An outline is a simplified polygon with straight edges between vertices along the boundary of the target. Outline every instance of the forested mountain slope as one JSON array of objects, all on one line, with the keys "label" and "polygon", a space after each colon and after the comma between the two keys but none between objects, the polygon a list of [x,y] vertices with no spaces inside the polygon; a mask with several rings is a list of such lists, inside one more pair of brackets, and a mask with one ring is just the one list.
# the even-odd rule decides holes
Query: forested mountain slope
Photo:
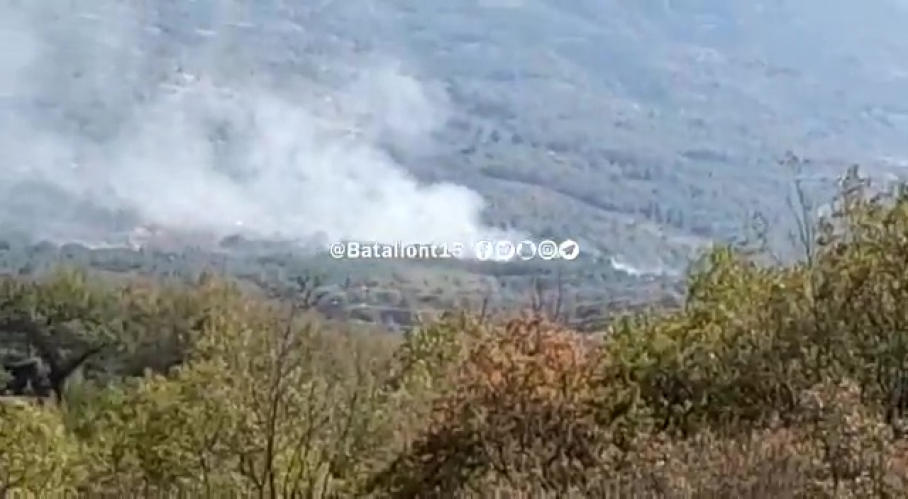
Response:
[{"label": "forested mountain slope", "polygon": [[43,238],[97,242],[144,222],[260,238],[279,233],[283,238],[464,239],[502,235],[579,239],[587,256],[574,281],[612,271],[612,259],[630,268],[680,274],[692,252],[710,240],[735,237],[753,212],[762,212],[782,246],[793,221],[786,201],[796,174],[776,162],[788,149],[812,160],[808,190],[819,200],[845,165],[859,160],[870,173],[893,172],[905,156],[906,69],[900,59],[908,44],[900,29],[908,15],[901,2],[890,0],[860,6],[846,2],[582,1],[574,2],[481,0],[442,5],[406,0],[325,2],[318,4],[229,1],[135,3],[106,9],[78,1],[65,6],[0,2],[4,48],[0,158],[6,169],[0,188],[3,225]]}]

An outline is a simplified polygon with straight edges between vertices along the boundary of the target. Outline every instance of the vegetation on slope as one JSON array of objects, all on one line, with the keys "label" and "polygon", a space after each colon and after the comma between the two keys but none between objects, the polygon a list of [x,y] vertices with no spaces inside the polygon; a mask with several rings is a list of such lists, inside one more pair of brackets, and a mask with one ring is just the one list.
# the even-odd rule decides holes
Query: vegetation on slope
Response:
[{"label": "vegetation on slope", "polygon": [[[8,277],[0,288],[0,316],[7,345],[35,333],[55,340],[62,357],[100,343],[113,345],[88,361],[81,380],[71,379],[62,401],[39,403],[9,397],[0,406],[0,486],[42,497],[70,491],[92,496],[157,494],[178,489],[205,496],[233,492],[260,497],[413,497],[490,496],[504,491],[532,496],[711,497],[898,497],[908,486],[908,453],[902,423],[908,403],[908,348],[905,275],[908,270],[908,191],[871,199],[860,180],[851,176],[832,216],[807,230],[805,261],[791,266],[766,266],[748,251],[718,248],[691,275],[684,309],[622,318],[601,334],[581,334],[534,316],[512,320],[453,314],[398,337],[363,333],[316,317],[304,305],[271,302],[207,275],[190,288],[131,281],[118,287],[71,273],[38,282]],[[26,331],[8,326],[27,322]]]},{"label": "vegetation on slope", "polygon": [[674,301],[683,290],[676,275],[633,275],[616,270],[600,258],[584,256],[573,262],[542,261],[501,263],[452,260],[336,260],[324,254],[311,255],[292,245],[254,241],[231,241],[218,247],[194,247],[189,243],[176,249],[107,247],[90,247],[77,243],[57,244],[5,233],[0,226],[0,270],[27,276],[52,274],[62,266],[93,269],[93,275],[120,280],[139,277],[192,283],[206,270],[236,280],[247,288],[263,288],[281,294],[296,287],[298,278],[315,277],[318,282],[315,307],[322,315],[339,320],[354,320],[395,329],[410,329],[421,317],[437,315],[441,311],[475,306],[486,300],[494,309],[509,309],[525,305],[539,292],[562,295],[562,313],[580,328],[593,327],[604,320],[603,309],[639,307],[653,301]]}]

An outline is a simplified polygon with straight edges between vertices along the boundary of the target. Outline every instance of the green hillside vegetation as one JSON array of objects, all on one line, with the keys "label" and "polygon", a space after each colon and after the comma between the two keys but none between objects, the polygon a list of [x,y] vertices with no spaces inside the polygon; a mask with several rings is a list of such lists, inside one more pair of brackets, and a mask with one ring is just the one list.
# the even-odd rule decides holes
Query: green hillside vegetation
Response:
[{"label": "green hillside vegetation", "polygon": [[275,301],[243,291],[225,279],[206,274],[190,286],[137,279],[119,283],[69,271],[40,279],[5,277],[0,284],[0,328],[8,354],[41,356],[47,384],[68,360],[103,346],[71,375],[60,400],[8,395],[0,406],[0,482],[4,494],[50,497],[79,493],[87,497],[156,496],[179,490],[192,496],[313,497],[900,497],[908,487],[908,443],[903,437],[904,410],[908,408],[908,256],[908,189],[873,197],[862,179],[849,175],[831,217],[804,227],[805,259],[789,266],[766,265],[760,252],[724,247],[708,253],[688,278],[687,300],[682,308],[617,318],[600,334],[580,334],[542,317],[453,313],[398,336],[320,319],[309,307],[305,296]]},{"label": "green hillside vegetation", "polygon": [[165,249],[155,248],[100,247],[76,243],[62,244],[36,240],[26,235],[6,232],[0,226],[0,270],[26,276],[54,274],[60,267],[91,268],[93,277],[115,280],[144,278],[175,283],[193,283],[206,271],[234,280],[245,289],[263,288],[271,294],[285,294],[295,289],[299,278],[307,278],[316,298],[314,306],[323,315],[333,319],[368,323],[399,330],[413,328],[423,317],[434,316],[446,310],[475,307],[484,301],[495,310],[519,308],[530,302],[538,292],[562,295],[562,316],[581,329],[596,328],[607,319],[607,310],[638,308],[654,301],[677,302],[683,289],[676,274],[636,276],[612,267],[605,257],[585,254],[573,262],[541,261],[500,263],[453,260],[414,261],[410,260],[336,260],[324,254],[311,254],[292,245],[248,240],[233,241],[216,247],[194,247],[189,244]]}]

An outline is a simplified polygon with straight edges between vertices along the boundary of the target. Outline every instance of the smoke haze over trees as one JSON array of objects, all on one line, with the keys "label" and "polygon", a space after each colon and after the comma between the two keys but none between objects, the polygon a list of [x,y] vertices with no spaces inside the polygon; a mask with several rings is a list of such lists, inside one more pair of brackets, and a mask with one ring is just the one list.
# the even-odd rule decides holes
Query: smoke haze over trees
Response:
[{"label": "smoke haze over trees", "polygon": [[429,153],[433,148],[431,132],[446,120],[448,101],[443,87],[418,74],[418,68],[390,54],[351,49],[342,43],[307,33],[285,13],[240,2],[169,4],[164,2],[103,5],[74,2],[65,6],[0,0],[0,165],[0,219],[8,226],[39,231],[38,237],[92,239],[109,230],[122,230],[138,222],[150,222],[178,228],[294,239],[318,235],[331,240],[350,238],[384,241],[466,241],[494,234],[479,221],[484,200],[469,188],[447,183],[423,183],[414,178],[386,152],[386,145]]}]

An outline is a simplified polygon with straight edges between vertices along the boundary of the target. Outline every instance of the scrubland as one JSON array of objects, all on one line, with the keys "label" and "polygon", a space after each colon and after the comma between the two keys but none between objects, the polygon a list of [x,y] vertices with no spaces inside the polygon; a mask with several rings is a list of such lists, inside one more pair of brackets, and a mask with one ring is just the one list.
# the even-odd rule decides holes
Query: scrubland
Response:
[{"label": "scrubland", "polygon": [[543,317],[521,314],[487,317],[475,311],[453,313],[399,336],[326,321],[307,308],[304,297],[275,300],[242,292],[228,280],[208,274],[192,286],[143,281],[110,283],[76,271],[41,279],[5,277],[0,285],[0,321],[5,345],[34,344],[43,357],[65,358],[93,345],[108,345],[69,380],[62,400],[7,397],[0,406],[0,484],[5,492],[43,498],[75,493],[87,497],[186,495],[204,497],[232,494],[255,497],[651,497],[686,498],[903,497],[908,489],[908,442],[902,434],[908,402],[908,193],[871,197],[860,179],[843,189],[830,218],[802,225],[804,259],[794,264],[771,263],[759,249],[720,247],[707,254],[690,274],[684,307],[614,318],[607,330],[594,334],[575,332]]}]

